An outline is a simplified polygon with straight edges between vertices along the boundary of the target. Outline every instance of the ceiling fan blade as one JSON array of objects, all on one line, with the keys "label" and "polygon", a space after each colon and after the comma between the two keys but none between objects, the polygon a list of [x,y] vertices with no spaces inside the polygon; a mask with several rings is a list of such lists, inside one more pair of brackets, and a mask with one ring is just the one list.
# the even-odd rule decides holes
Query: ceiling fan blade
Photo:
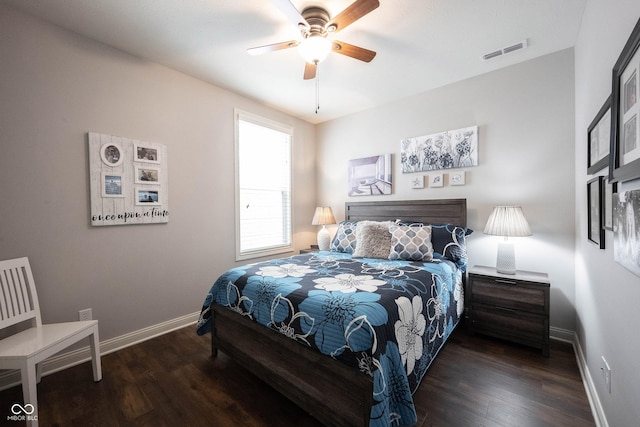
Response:
[{"label": "ceiling fan blade", "polygon": [[305,62],[304,76],[304,80],[314,79],[316,75],[317,66],[318,65],[307,62]]},{"label": "ceiling fan blade", "polygon": [[275,51],[280,50],[296,47],[300,42],[293,40],[291,41],[283,42],[274,44],[266,45],[247,49],[247,52],[251,55],[258,55]]},{"label": "ceiling fan blade", "polygon": [[306,27],[310,27],[307,21],[292,3],[288,0],[271,0],[284,14],[289,20],[297,26],[302,25]]},{"label": "ceiling fan blade", "polygon": [[337,53],[351,57],[365,62],[370,62],[376,56],[376,52],[363,48],[339,41],[332,41],[332,51]]},{"label": "ceiling fan blade", "polygon": [[327,31],[334,33],[340,31],[352,23],[361,18],[378,7],[380,2],[377,0],[357,0],[333,18],[327,25]]}]

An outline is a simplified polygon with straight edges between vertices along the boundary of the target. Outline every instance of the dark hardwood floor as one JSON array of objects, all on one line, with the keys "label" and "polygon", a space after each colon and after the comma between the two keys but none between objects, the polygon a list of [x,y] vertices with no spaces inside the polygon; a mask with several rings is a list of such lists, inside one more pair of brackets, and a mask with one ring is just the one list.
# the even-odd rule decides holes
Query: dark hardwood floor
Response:
[{"label": "dark hardwood floor", "polygon": [[[244,370],[223,354],[213,361],[210,357],[210,336],[198,337],[191,326],[102,357],[104,379],[99,383],[93,383],[90,362],[44,377],[38,387],[39,403],[39,421],[41,426],[221,426],[316,426],[320,424],[256,377]],[[550,358],[543,357],[535,350],[486,337],[470,335],[459,326],[433,363],[414,397],[419,419],[417,426],[595,426],[571,345],[552,340]],[[7,420],[12,403],[22,403],[20,386],[0,392],[0,425],[21,426],[20,422]]]}]

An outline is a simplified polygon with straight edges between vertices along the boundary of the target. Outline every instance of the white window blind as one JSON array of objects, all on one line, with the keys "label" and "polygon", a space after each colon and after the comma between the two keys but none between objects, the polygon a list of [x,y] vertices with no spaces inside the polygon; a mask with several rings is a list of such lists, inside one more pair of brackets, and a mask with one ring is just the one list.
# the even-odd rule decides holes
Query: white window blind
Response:
[{"label": "white window blind", "polygon": [[236,110],[236,244],[236,259],[244,259],[284,252],[292,249],[291,232],[291,155],[292,129],[281,124],[244,112]]}]

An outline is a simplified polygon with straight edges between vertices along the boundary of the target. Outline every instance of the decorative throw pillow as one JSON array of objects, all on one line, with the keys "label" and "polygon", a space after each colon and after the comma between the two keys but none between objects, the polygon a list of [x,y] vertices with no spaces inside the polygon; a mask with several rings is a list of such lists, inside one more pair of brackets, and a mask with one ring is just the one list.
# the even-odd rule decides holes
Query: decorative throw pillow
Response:
[{"label": "decorative throw pillow", "polygon": [[393,223],[389,221],[378,222],[376,221],[359,221],[355,232],[356,238],[356,245],[353,257],[380,258],[388,259],[389,254],[389,249],[391,245],[391,236],[389,228]]},{"label": "decorative throw pillow", "polygon": [[330,250],[333,251],[348,253],[352,254],[354,252],[356,245],[356,235],[355,233],[357,225],[357,221],[341,221],[339,224],[335,235],[331,243]]},{"label": "decorative throw pillow", "polygon": [[[472,234],[474,230],[464,227],[457,226],[453,224],[442,224],[438,225],[430,224],[432,228],[432,242],[434,255],[443,257],[455,263],[465,271],[467,264],[466,236]],[[399,225],[423,226],[423,223],[404,221]]]},{"label": "decorative throw pillow", "polygon": [[466,236],[472,234],[473,230],[463,227],[456,226],[452,224],[445,224],[441,225],[431,225],[432,231],[432,243],[434,252],[441,254],[446,258],[455,263],[465,271],[467,263]]},{"label": "decorative throw pillow", "polygon": [[433,247],[431,241],[431,226],[416,225],[412,226],[404,225],[392,225],[389,229],[391,236],[391,248],[388,258],[394,261],[398,259],[416,261],[428,261],[432,260],[433,254]]}]

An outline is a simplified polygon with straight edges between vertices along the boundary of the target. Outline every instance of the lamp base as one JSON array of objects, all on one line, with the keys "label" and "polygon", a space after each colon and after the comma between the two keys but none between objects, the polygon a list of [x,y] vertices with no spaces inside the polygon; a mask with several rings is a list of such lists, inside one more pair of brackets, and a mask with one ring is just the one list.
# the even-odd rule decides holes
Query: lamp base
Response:
[{"label": "lamp base", "polygon": [[516,274],[516,269],[515,252],[513,243],[507,241],[499,242],[497,256],[496,269],[498,273],[507,274]]},{"label": "lamp base", "polygon": [[329,250],[330,242],[330,236],[329,231],[325,228],[324,224],[323,226],[318,233],[317,238],[318,243],[318,247],[320,251],[327,251]]}]

